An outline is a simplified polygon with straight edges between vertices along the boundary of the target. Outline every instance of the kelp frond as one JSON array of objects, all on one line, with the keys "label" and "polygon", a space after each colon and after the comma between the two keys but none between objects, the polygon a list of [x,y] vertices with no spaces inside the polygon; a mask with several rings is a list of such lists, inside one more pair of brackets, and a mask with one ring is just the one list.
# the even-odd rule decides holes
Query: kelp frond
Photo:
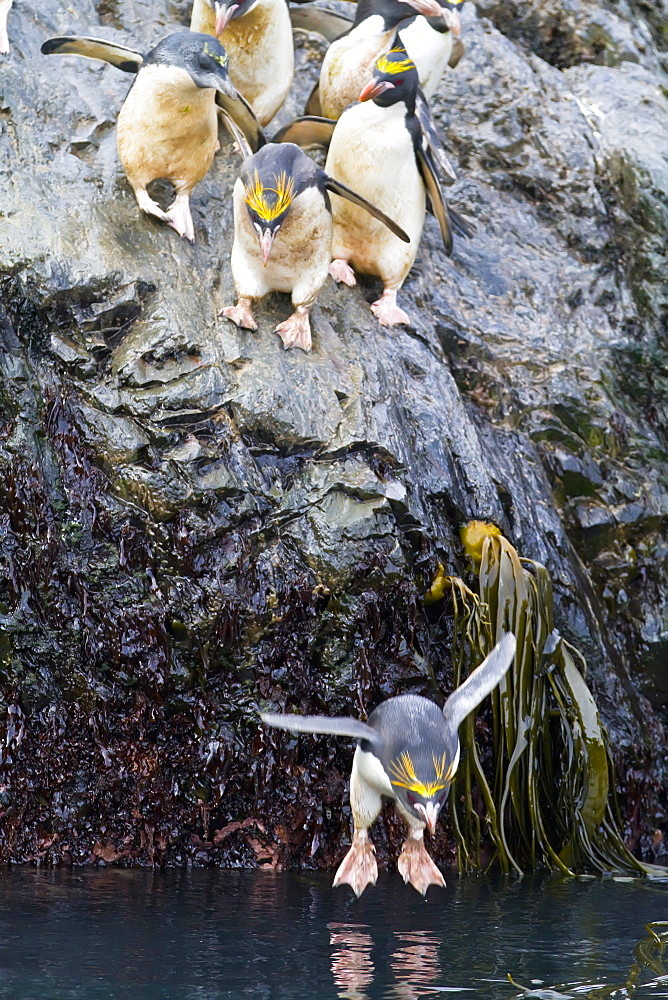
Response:
[{"label": "kelp frond", "polygon": [[458,577],[439,578],[439,590],[448,582],[454,606],[453,668],[456,686],[485,658],[504,631],[513,631],[517,641],[516,663],[492,695],[494,770],[490,780],[485,775],[476,744],[473,713],[460,727],[462,754],[450,796],[452,820],[457,841],[459,870],[479,869],[497,862],[504,872],[549,867],[567,874],[582,872],[647,872],[659,870],[636,859],[624,844],[614,800],[614,772],[606,734],[600,722],[595,702],[585,680],[586,664],[581,654],[554,630],[552,584],[548,572],[540,563],[523,559],[497,529],[477,521],[464,543],[478,569],[479,595],[474,594]]}]

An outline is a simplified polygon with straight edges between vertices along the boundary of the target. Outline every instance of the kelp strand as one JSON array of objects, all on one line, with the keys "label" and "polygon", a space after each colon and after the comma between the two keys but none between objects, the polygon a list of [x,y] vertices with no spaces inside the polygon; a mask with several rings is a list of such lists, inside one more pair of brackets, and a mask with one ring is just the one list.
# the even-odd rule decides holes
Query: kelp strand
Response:
[{"label": "kelp strand", "polygon": [[478,568],[479,595],[474,594],[459,577],[439,578],[439,588],[449,583],[454,612],[453,677],[456,686],[490,651],[503,632],[511,630],[518,642],[514,666],[492,695],[493,768],[489,782],[484,772],[476,741],[473,715],[461,726],[462,760],[453,783],[451,812],[460,870],[483,869],[497,862],[503,872],[549,867],[568,875],[585,872],[651,872],[662,870],[637,860],[624,844],[614,790],[614,773],[607,737],[598,717],[595,701],[586,683],[586,664],[581,654],[554,630],[552,582],[544,565],[521,557],[497,529],[487,533],[474,521],[475,532],[462,540]]}]

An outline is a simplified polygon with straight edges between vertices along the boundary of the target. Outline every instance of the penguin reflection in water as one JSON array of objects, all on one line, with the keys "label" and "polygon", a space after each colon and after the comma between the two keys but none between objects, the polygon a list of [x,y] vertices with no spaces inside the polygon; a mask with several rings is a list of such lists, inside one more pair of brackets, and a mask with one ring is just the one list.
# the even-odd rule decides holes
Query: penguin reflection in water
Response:
[{"label": "penguin reflection in water", "polygon": [[409,830],[398,863],[400,875],[424,895],[431,884],[445,886],[442,875],[426,851],[422,840],[425,826],[433,833],[459,762],[458,728],[464,720],[500,682],[513,661],[516,645],[514,635],[507,633],[478,668],[447,699],[442,711],[430,700],[414,695],[397,696],[382,703],[369,715],[368,724],[349,718],[262,714],[261,719],[265,724],[297,732],[320,733],[350,737],[358,740],[350,780],[350,799],[354,823],[352,846],[335,875],[334,886],[349,884],[357,896],[377,880],[377,863],[368,830],[381,811],[383,796],[393,799]]},{"label": "penguin reflection in water", "polygon": [[253,330],[257,329],[251,306],[253,300],[275,291],[291,293],[295,312],[275,328],[286,347],[298,347],[307,352],[311,349],[310,311],[327,276],[331,258],[332,236],[332,219],[329,192],[353,204],[364,215],[372,215],[400,241],[408,241],[406,233],[381,210],[346,185],[330,177],[294,143],[267,144],[245,160],[234,188],[234,215],[235,231],[231,259],[231,269],[238,297],[237,305],[224,308],[221,313],[239,326]]},{"label": "penguin reflection in water", "polygon": [[360,92],[360,102],[345,111],[333,130],[325,168],[331,176],[344,183],[354,182],[361,194],[375,202],[404,228],[411,239],[406,246],[371,221],[361,216],[354,206],[339,204],[335,205],[331,273],[335,281],[352,286],[357,282],[352,269],[381,277],[384,287],[382,297],[370,306],[382,325],[409,324],[409,316],[396,305],[397,295],[414,262],[423,228],[427,196],[439,224],[446,254],[451,254],[453,247],[453,228],[464,235],[472,235],[465,221],[446,204],[440,182],[452,183],[455,176],[442,148],[419,83],[416,67],[396,38],[394,48],[376,62],[373,80]]},{"label": "penguin reflection in water", "polygon": [[[44,54],[75,54],[106,61],[120,69],[137,75],[118,116],[117,137],[119,156],[140,208],[166,222],[185,238],[194,241],[194,228],[189,205],[190,193],[208,172],[219,144],[216,105],[220,105],[255,148],[259,142],[260,129],[250,107],[235,89],[228,76],[228,57],[218,40],[208,35],[184,31],[168,35],[145,56],[128,48],[99,39],[77,36],[51,38],[41,46]],[[155,179],[167,179],[174,184],[176,195],[173,204],[165,211],[148,195],[147,186]]]}]

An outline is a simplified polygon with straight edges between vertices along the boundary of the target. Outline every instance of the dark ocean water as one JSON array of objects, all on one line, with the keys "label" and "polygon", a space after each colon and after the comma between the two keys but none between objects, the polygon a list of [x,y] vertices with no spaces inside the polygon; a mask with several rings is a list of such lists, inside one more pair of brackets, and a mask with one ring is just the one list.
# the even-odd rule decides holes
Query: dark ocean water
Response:
[{"label": "dark ocean water", "polygon": [[[668,920],[668,881],[618,880],[566,880],[550,876],[517,878],[449,876],[446,890],[431,887],[426,902],[394,872],[383,874],[358,902],[347,888],[333,890],[327,875],[210,870],[165,873],[133,870],[50,870],[7,868],[0,870],[0,1000],[216,1000],[235,998],[295,1000],[411,1000],[416,997],[490,999],[517,997],[518,991],[505,980],[508,971],[522,986],[553,987],[577,997],[668,997],[668,947],[664,972],[644,928],[649,921]],[[642,957],[648,955],[655,965],[651,969]]]}]

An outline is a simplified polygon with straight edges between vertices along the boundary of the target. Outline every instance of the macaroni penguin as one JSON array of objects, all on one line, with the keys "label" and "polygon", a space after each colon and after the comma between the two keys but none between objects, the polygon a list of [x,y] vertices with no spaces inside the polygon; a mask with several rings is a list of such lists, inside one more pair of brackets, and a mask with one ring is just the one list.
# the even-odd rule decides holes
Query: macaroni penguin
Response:
[{"label": "macaroni penguin", "polygon": [[442,711],[431,700],[415,695],[400,695],[381,703],[370,715],[367,724],[351,718],[331,718],[312,716],[261,714],[263,724],[298,732],[330,734],[358,739],[350,780],[350,797],[354,826],[352,846],[336,872],[333,886],[348,884],[359,898],[368,884],[375,884],[378,872],[374,848],[367,831],[381,811],[383,796],[392,799],[409,828],[398,862],[399,873],[424,896],[430,884],[445,886],[443,877],[424,847],[423,834],[426,827],[433,833],[459,762],[460,750],[457,730],[464,720],[501,681],[514,659],[516,642],[512,633],[506,633],[487,657],[447,699]]}]

